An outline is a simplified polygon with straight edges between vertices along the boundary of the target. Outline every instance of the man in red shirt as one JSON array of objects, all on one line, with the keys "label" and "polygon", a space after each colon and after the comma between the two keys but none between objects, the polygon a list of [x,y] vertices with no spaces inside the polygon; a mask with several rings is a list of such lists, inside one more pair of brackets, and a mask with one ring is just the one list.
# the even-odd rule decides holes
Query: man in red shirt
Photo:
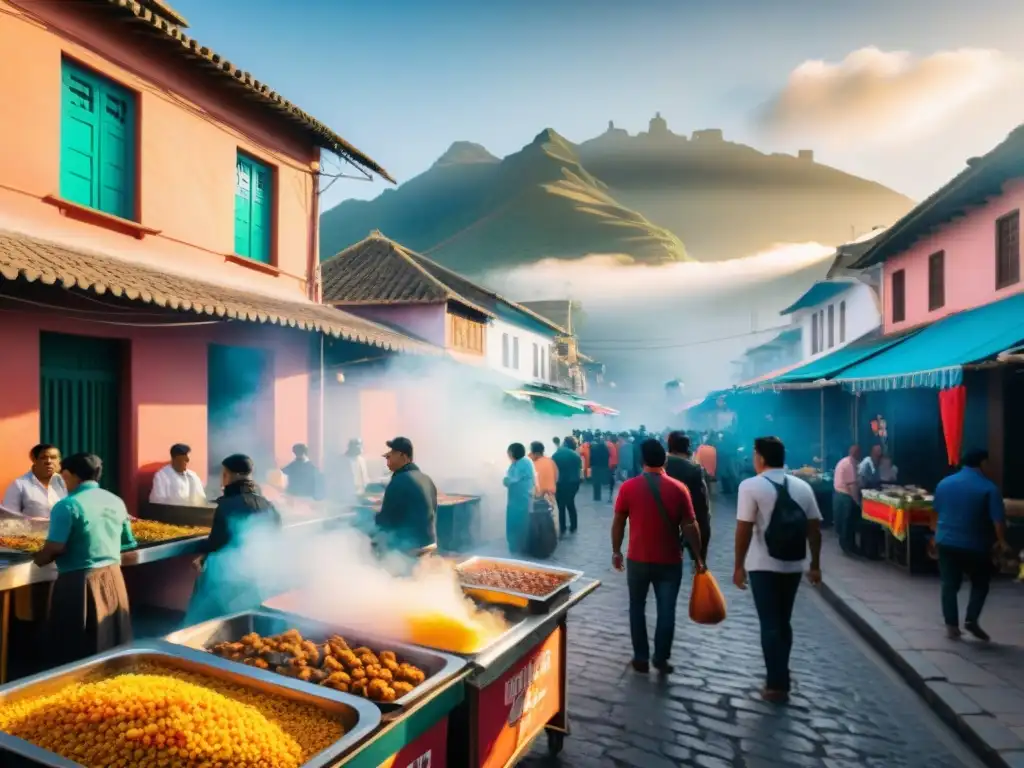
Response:
[{"label": "man in red shirt", "polygon": [[[629,614],[633,653],[632,667],[638,672],[649,672],[650,654],[645,612],[647,595],[652,585],[654,589],[657,613],[654,643],[653,666],[665,675],[674,671],[669,661],[674,635],[677,602],[682,576],[682,538],[688,543],[691,553],[701,553],[701,539],[695,520],[692,500],[685,485],[665,475],[666,450],[657,439],[647,439],[640,447],[644,473],[624,482],[619,491],[612,527],[613,567],[619,571],[626,570],[629,595]],[[629,539],[626,563],[621,550],[628,519],[629,523]],[[705,567],[699,555],[693,556],[699,572]]]}]

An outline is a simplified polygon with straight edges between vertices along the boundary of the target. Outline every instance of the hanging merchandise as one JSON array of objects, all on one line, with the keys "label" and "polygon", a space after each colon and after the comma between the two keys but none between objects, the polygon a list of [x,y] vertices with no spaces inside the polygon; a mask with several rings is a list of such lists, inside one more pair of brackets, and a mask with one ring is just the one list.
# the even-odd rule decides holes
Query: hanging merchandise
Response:
[{"label": "hanging merchandise", "polygon": [[946,444],[948,462],[950,466],[958,465],[962,447],[965,406],[966,408],[966,387],[961,385],[956,387],[940,390],[939,395],[941,421]]}]

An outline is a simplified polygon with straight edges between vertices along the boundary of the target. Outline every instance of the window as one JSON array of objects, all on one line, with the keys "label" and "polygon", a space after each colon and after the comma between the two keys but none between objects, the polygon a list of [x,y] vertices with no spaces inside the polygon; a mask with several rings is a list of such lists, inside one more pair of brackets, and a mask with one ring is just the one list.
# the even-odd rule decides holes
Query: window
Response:
[{"label": "window", "polygon": [[928,300],[929,312],[942,308],[945,303],[944,268],[944,251],[940,251],[930,255],[928,262]]},{"label": "window", "polygon": [[535,343],[532,344],[533,362],[533,371],[532,375],[537,379],[540,375],[540,353],[539,346]]},{"label": "window", "polygon": [[518,371],[520,366],[519,353],[519,337],[513,337],[512,342],[512,368]]},{"label": "window", "polygon": [[451,347],[469,353],[483,354],[484,348],[484,332],[483,325],[470,319],[449,313],[448,320],[450,327]]},{"label": "window", "polygon": [[502,333],[502,363],[503,367],[510,367],[510,340],[507,333]]},{"label": "window", "polygon": [[828,347],[831,348],[835,346],[835,306],[831,304],[828,307]]},{"label": "window", "polygon": [[905,321],[906,317],[905,295],[906,283],[906,275],[903,269],[893,272],[891,280],[891,292],[892,322],[897,323]]},{"label": "window", "polygon": [[1020,279],[1020,215],[1018,210],[1004,216],[996,221],[996,290],[1018,283]]},{"label": "window", "polygon": [[235,254],[269,265],[272,260],[271,236],[272,206],[272,172],[268,167],[248,156],[238,153],[236,163],[235,222]]},{"label": "window", "polygon": [[61,198],[125,219],[136,220],[136,106],[134,94],[115,83],[65,60],[62,64],[60,184]]},{"label": "window", "polygon": [[816,312],[812,317],[811,330],[811,355],[816,354],[819,350],[818,325],[818,317]]},{"label": "window", "polygon": [[845,343],[846,333],[846,305],[845,301],[841,301],[839,307],[839,340],[840,344]]}]

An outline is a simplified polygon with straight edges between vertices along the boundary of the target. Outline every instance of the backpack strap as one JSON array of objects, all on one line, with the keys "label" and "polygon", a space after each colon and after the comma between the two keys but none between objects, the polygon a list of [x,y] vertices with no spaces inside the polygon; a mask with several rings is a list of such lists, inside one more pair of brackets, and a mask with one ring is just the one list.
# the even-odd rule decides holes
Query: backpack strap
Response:
[{"label": "backpack strap", "polygon": [[667,512],[660,490],[657,478],[651,473],[645,472],[643,474],[649,488],[654,498],[659,513],[673,538],[679,541],[681,534],[678,525],[673,524]]}]

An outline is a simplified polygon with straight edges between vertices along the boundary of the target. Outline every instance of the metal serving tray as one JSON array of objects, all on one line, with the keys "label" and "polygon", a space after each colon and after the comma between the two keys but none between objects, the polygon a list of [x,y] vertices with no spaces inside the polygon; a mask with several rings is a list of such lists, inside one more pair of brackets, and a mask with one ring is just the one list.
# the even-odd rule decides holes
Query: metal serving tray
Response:
[{"label": "metal serving tray", "polygon": [[[468,664],[462,658],[406,644],[289,613],[267,610],[240,613],[206,622],[177,631],[164,638],[164,642],[203,651],[219,642],[234,642],[252,631],[262,636],[276,635],[295,628],[305,638],[322,642],[334,633],[343,636],[352,648],[362,645],[380,650],[393,650],[401,661],[406,661],[420,668],[426,675],[426,680],[407,694],[391,702],[371,702],[386,712],[404,707],[442,685],[461,671]],[[325,690],[322,686],[295,680],[296,685],[317,690]],[[224,661],[234,666],[250,667],[237,663]],[[265,671],[276,678],[283,676]]]},{"label": "metal serving tray", "polygon": [[206,540],[207,535],[197,535],[141,544],[133,549],[122,552],[121,559],[121,566],[133,566],[178,557],[190,555],[197,555],[201,553],[202,545]]},{"label": "metal serving tray", "polygon": [[[260,672],[239,664],[230,663],[208,654],[191,653],[179,654],[153,643],[138,643],[110,651],[0,687],[0,706],[20,700],[50,695],[68,686],[82,684],[97,673],[113,674],[131,669],[133,665],[142,662],[204,675],[270,695],[314,706],[326,713],[338,716],[347,730],[343,737],[305,762],[302,768],[324,768],[336,764],[339,758],[372,733],[381,723],[380,711],[368,702],[358,697],[326,689],[311,691],[305,686],[296,685],[286,677],[270,674],[253,674]],[[30,764],[55,768],[82,768],[79,764],[36,746],[22,739],[0,732],[0,751],[18,756]],[[5,759],[0,758],[0,765],[8,765]]]},{"label": "metal serving tray", "polygon": [[468,583],[460,579],[460,584],[464,591],[483,602],[506,602],[501,600],[488,600],[487,593],[516,598],[508,604],[519,607],[528,608],[534,611],[545,610],[576,581],[585,575],[582,571],[567,569],[521,560],[475,556],[456,564],[456,572],[460,573],[462,569],[481,564],[489,564],[562,576],[567,580],[548,594],[539,596],[506,589]]}]

